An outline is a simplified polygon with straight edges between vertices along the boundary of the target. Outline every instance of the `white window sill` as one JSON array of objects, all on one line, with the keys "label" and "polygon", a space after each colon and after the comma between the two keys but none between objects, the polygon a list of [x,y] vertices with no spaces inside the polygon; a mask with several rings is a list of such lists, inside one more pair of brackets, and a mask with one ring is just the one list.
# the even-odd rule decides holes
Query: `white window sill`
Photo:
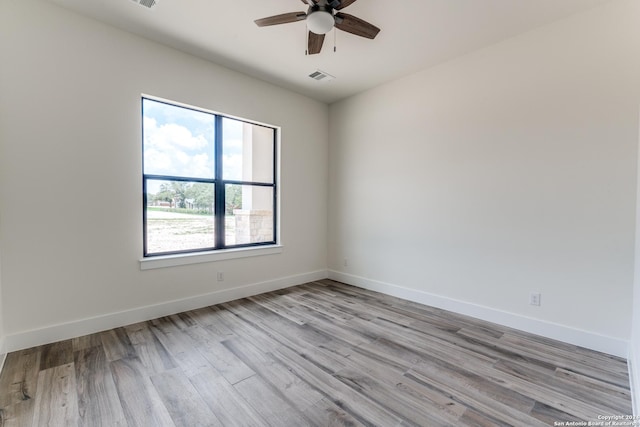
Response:
[{"label": "white window sill", "polygon": [[206,252],[202,252],[161,256],[144,258],[140,260],[140,269],[145,270],[169,267],[193,264],[219,261],[249,257],[283,253],[283,245],[272,245],[270,246],[263,246],[221,250]]}]

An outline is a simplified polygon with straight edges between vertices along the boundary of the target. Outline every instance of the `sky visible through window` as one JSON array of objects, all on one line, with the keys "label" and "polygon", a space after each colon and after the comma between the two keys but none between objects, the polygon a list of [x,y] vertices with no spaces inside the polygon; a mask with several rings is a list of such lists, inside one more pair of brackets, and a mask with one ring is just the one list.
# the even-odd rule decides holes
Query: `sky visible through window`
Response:
[{"label": "sky visible through window", "polygon": [[[215,115],[147,99],[143,99],[144,159],[144,174],[150,174],[213,179],[215,175],[214,137],[215,133]],[[223,118],[223,171],[225,179],[242,180],[242,136],[243,122],[236,120]],[[148,192],[153,193],[158,191],[159,182],[149,182]]]}]

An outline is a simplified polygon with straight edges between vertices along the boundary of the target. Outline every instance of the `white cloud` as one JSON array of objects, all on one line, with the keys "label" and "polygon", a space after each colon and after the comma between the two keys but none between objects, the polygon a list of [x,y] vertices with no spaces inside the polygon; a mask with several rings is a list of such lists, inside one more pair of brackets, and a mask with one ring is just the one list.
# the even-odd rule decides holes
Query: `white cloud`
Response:
[{"label": "white cloud", "polygon": [[190,150],[203,149],[208,145],[207,140],[201,135],[193,136],[187,128],[176,124],[166,124],[157,129],[159,130],[154,136],[160,140],[159,143],[168,143],[172,145],[182,147]]},{"label": "white cloud", "polygon": [[150,170],[168,170],[172,169],[172,162],[171,158],[167,153],[161,152],[155,149],[149,149],[145,151],[145,169]]},{"label": "white cloud", "polygon": [[145,149],[144,153],[145,173],[165,175],[172,175],[198,177],[213,177],[213,156],[208,151],[213,149],[203,135],[193,135],[191,131],[184,126],[173,124],[158,125],[156,119],[144,117],[144,127]]},{"label": "white cloud", "polygon": [[[213,178],[214,164],[213,144],[202,134],[194,135],[190,129],[184,126],[173,123],[159,125],[156,119],[145,116],[143,120],[144,130],[144,169],[147,174]],[[224,172],[224,179],[239,180],[243,179],[242,167],[243,157],[242,127],[230,122],[224,142],[223,156]],[[240,135],[236,135],[239,130]]]},{"label": "white cloud", "polygon": [[211,166],[212,162],[210,162],[209,155],[205,153],[195,155],[191,158],[191,162],[190,169],[196,173],[196,176],[207,176],[211,175],[213,170]]}]

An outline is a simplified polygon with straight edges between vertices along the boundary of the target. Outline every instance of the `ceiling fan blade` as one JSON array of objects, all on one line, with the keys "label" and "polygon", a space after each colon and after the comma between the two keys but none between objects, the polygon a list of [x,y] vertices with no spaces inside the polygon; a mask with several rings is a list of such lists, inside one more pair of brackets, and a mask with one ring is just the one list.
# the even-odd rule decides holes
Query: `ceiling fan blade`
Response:
[{"label": "ceiling fan blade", "polygon": [[339,6],[335,7],[336,10],[339,10],[347,7],[355,2],[357,0],[341,0],[341,2]]},{"label": "ceiling fan blade", "polygon": [[260,27],[274,25],[282,24],[300,21],[306,19],[306,12],[290,12],[292,13],[287,13],[264,18],[253,21]]},{"label": "ceiling fan blade", "polygon": [[317,54],[321,51],[323,43],[325,36],[324,34],[319,35],[309,31],[308,34],[308,54],[310,55]]},{"label": "ceiling fan blade", "polygon": [[335,27],[341,30],[366,38],[373,39],[376,37],[380,30],[379,28],[355,16],[343,13],[337,13],[335,16]]},{"label": "ceiling fan blade", "polygon": [[305,4],[311,6],[313,6],[316,2],[317,4],[317,0],[300,0]]}]

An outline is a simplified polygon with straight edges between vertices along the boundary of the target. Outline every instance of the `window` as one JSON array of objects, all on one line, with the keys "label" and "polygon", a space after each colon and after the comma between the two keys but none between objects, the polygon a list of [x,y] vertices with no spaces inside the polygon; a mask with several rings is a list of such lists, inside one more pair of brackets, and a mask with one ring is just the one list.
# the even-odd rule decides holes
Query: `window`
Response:
[{"label": "window", "polygon": [[276,244],[276,200],[277,196],[276,175],[276,128],[232,118],[195,108],[176,105],[163,101],[142,97],[143,139],[143,205],[144,257]]}]

